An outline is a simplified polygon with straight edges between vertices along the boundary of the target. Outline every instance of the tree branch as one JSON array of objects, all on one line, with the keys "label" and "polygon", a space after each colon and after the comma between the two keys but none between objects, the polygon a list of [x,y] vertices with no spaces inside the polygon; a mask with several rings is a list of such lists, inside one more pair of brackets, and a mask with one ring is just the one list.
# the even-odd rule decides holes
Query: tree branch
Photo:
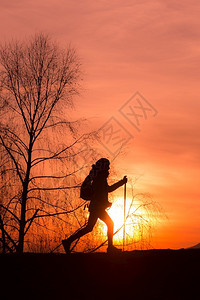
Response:
[{"label": "tree branch", "polygon": [[19,218],[9,209],[3,205],[1,203],[0,206],[1,207],[7,211],[19,222],[20,222]]},{"label": "tree branch", "polygon": [[17,248],[17,244],[15,242],[8,233],[5,229],[4,227],[4,233],[13,245],[15,248],[16,250]]},{"label": "tree branch", "polygon": [[75,174],[83,169],[83,167],[79,169],[74,171],[74,172],[61,176],[48,175],[44,175],[36,176],[32,177],[29,181],[31,181],[37,179],[49,179],[47,178],[52,179],[62,179],[66,178]]},{"label": "tree branch", "polygon": [[[46,213],[42,215],[36,215],[34,219],[39,218],[45,217],[49,217],[61,215],[68,214],[72,213],[80,208],[85,204],[83,203],[81,204],[75,208],[66,212],[49,213]],[[26,221],[28,222],[31,218]]]},{"label": "tree branch", "polygon": [[8,153],[14,163],[14,164],[16,168],[17,173],[20,179],[22,184],[23,184],[23,179],[19,170],[19,168],[16,160],[9,149],[5,144],[3,139],[1,135],[0,136],[0,137],[2,144]]},{"label": "tree branch", "polygon": [[56,153],[49,157],[37,158],[32,161],[32,167],[40,163],[46,161],[44,160],[49,160],[57,158],[58,156],[72,147],[81,140],[82,137],[83,139],[83,135],[79,138],[73,143],[69,146],[68,146]]},{"label": "tree branch", "polygon": [[33,221],[36,217],[37,213],[38,213],[39,209],[37,209],[31,218],[26,221],[26,223],[29,222],[29,223],[24,233],[24,237],[25,236],[29,229]]},{"label": "tree branch", "polygon": [[68,186],[64,187],[66,186],[61,187],[49,188],[39,188],[41,187],[36,188],[32,188],[28,190],[28,194],[29,193],[32,191],[49,191],[60,190],[73,189],[80,188],[80,184],[75,186],[70,186],[70,187]]}]

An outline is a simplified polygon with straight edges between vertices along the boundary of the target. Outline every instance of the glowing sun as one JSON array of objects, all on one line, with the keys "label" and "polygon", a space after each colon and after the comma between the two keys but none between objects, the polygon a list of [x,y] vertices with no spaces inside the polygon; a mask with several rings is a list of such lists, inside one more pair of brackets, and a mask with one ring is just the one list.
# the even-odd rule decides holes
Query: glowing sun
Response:
[{"label": "glowing sun", "polygon": [[[115,200],[108,212],[114,223],[114,243],[115,242],[122,244],[123,240],[123,236],[124,216],[124,199],[120,197],[116,198],[115,199]],[[129,237],[133,237],[134,233],[133,219],[132,215],[135,209],[132,204],[132,200],[128,197],[126,200],[126,217],[125,228],[126,236],[125,234],[126,239]],[[106,225],[103,225],[103,231],[106,236],[107,229]]]}]

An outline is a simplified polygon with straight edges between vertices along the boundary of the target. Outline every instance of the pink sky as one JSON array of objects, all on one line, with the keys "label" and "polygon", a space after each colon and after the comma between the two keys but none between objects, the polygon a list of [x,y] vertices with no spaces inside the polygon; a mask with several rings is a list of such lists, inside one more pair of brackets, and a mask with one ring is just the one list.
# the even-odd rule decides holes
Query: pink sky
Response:
[{"label": "pink sky", "polygon": [[[82,97],[77,100],[77,110],[80,115],[89,118],[93,128],[102,124],[113,116],[123,124],[135,136],[134,141],[127,144],[126,155],[118,160],[117,165],[122,176],[125,172],[130,176],[142,175],[137,185],[137,189],[146,192],[150,192],[163,208],[168,218],[160,224],[155,232],[155,246],[176,248],[189,246],[200,242],[200,193],[199,189],[200,181],[200,140],[199,136],[200,128],[199,116],[200,106],[199,86],[200,54],[200,6],[199,1],[146,1],[102,1],[36,0],[32,1],[22,0],[2,0],[0,4],[0,27],[1,41],[12,38],[21,38],[42,31],[52,34],[63,46],[70,42],[76,47],[83,63],[84,78],[83,85],[84,89]],[[136,133],[127,121],[122,119],[119,109],[137,90],[158,110],[158,115],[143,122],[140,134]]]}]

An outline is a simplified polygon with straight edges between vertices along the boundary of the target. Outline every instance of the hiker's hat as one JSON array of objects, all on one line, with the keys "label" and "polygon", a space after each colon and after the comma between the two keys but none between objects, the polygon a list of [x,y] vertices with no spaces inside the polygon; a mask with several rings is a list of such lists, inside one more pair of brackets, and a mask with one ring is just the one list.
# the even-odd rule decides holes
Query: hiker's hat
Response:
[{"label": "hiker's hat", "polygon": [[98,160],[95,165],[96,169],[98,169],[98,171],[100,171],[109,170],[109,166],[110,164],[109,160],[105,158],[102,158]]}]

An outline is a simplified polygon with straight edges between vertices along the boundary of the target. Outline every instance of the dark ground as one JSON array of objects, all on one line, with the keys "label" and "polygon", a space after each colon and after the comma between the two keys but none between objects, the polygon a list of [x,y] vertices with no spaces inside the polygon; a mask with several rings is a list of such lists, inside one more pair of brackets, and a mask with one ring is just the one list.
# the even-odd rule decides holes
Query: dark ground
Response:
[{"label": "dark ground", "polygon": [[108,255],[104,253],[84,254],[72,254],[68,256],[63,254],[35,254],[27,253],[23,255],[0,255],[1,276],[0,299],[56,299],[74,299],[78,300],[87,299],[97,300],[102,299],[165,299],[170,300],[174,299],[178,300],[188,299],[186,300],[200,299],[200,250],[196,249],[190,249],[186,250],[155,250],[124,252],[125,253],[114,255]]}]

